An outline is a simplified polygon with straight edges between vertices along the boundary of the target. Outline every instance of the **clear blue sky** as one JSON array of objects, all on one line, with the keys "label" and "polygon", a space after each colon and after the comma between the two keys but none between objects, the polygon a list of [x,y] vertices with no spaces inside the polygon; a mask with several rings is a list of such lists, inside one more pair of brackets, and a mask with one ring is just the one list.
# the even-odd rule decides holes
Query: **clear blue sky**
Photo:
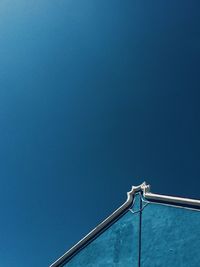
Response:
[{"label": "clear blue sky", "polygon": [[140,184],[144,179],[151,184],[153,192],[200,198],[200,113],[199,102],[200,92],[200,1],[170,0],[163,1],[119,0],[2,0],[0,4],[0,210],[0,266],[39,267],[47,266],[51,263],[126,200],[126,192],[134,185]]}]

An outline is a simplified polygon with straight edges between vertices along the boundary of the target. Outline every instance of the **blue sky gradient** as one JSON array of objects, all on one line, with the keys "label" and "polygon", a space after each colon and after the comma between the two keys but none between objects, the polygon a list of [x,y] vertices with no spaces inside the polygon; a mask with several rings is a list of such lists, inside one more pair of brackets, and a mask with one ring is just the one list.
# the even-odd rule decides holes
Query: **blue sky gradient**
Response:
[{"label": "blue sky gradient", "polygon": [[151,184],[153,192],[199,198],[200,174],[200,119],[199,96],[200,77],[199,73],[200,53],[200,2],[193,0],[144,1],[100,0],[47,0],[3,0],[0,4],[0,193],[0,209],[1,213],[0,228],[0,266],[41,267],[47,266],[51,263],[126,200],[126,192],[134,185],[140,184],[144,180]]}]

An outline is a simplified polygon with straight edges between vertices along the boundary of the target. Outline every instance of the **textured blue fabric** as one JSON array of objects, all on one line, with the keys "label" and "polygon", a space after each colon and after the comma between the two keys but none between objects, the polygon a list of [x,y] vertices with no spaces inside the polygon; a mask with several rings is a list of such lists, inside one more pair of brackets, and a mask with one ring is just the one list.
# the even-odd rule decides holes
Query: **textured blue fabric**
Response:
[{"label": "textured blue fabric", "polygon": [[177,207],[168,206],[159,204],[150,204],[142,211],[142,236],[141,267],[190,267],[196,267],[200,266],[200,211]]},{"label": "textured blue fabric", "polygon": [[[139,223],[139,213],[133,213],[129,211],[124,215],[99,236],[77,254],[68,262],[63,266],[68,267],[138,267],[138,257]],[[139,199],[136,198],[134,210],[138,208],[138,203]]]},{"label": "textured blue fabric", "polygon": [[[160,204],[143,202],[143,208],[140,212],[140,195],[137,194],[132,208],[117,221],[90,243],[70,259],[64,266],[67,267],[170,267],[196,267],[200,266],[200,211],[192,209]],[[140,220],[141,213],[141,222]]]}]

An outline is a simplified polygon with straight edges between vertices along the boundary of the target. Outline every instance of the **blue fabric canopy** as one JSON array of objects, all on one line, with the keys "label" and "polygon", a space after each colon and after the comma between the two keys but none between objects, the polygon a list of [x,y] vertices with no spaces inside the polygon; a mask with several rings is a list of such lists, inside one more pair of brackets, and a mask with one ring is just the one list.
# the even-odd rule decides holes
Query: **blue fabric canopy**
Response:
[{"label": "blue fabric canopy", "polygon": [[199,249],[200,245],[200,218],[199,201],[176,198],[148,193],[144,190],[135,190],[131,200],[131,205],[126,205],[126,208],[121,207],[119,212],[110,216],[112,220],[107,219],[108,222],[103,222],[103,226],[100,230],[96,229],[87,236],[81,241],[81,245],[72,249],[73,253],[68,253],[59,261],[51,266],[78,267],[164,267],[169,266],[180,267],[199,267],[200,257]]}]

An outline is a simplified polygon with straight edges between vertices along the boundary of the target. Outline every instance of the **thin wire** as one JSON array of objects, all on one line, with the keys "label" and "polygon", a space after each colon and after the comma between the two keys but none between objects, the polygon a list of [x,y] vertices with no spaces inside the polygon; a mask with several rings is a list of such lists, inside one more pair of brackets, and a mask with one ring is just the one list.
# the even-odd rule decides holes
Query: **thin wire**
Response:
[{"label": "thin wire", "polygon": [[[133,208],[130,208],[129,210],[132,214],[136,214],[139,213],[139,232],[138,249],[138,267],[141,267],[141,258],[142,242],[142,212],[144,209],[150,202],[148,202],[148,201],[144,199],[143,195],[140,193],[139,192],[140,198],[140,206],[139,210],[134,211]],[[135,197],[133,201],[132,207],[134,207],[135,201]]]}]

